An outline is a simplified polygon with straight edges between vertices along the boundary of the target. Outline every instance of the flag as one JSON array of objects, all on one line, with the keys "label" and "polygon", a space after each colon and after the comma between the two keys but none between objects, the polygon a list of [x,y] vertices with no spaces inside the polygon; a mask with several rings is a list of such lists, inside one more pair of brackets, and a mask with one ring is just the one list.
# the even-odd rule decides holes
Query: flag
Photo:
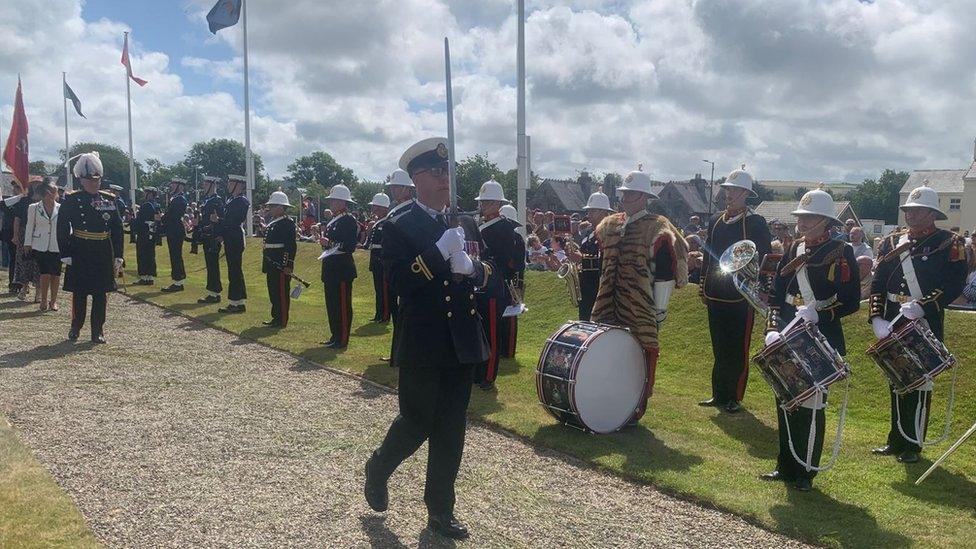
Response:
[{"label": "flag", "polygon": [[71,101],[78,115],[82,117],[82,118],[86,118],[81,109],[81,104],[80,100],[70,87],[65,80],[64,85],[64,98]]},{"label": "flag", "polygon": [[215,35],[219,30],[236,25],[239,19],[242,7],[242,0],[218,0],[207,16],[210,31]]},{"label": "flag", "polygon": [[25,187],[29,181],[29,165],[28,154],[29,150],[28,139],[28,124],[24,108],[20,78],[18,76],[18,85],[15,98],[14,114],[9,136],[7,140],[3,160],[12,171],[15,179]]},{"label": "flag", "polygon": [[124,40],[124,44],[121,62],[126,68],[128,77],[130,78],[140,86],[144,86],[149,82],[138,77],[134,76],[132,70],[128,52],[128,35],[126,32]]}]

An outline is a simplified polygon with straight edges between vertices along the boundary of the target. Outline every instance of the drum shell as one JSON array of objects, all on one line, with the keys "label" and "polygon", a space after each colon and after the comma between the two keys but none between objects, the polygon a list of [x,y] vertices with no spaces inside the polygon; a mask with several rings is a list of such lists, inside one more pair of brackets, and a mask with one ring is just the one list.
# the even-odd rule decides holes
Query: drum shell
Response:
[{"label": "drum shell", "polygon": [[944,371],[954,366],[956,359],[921,320],[914,320],[896,327],[889,335],[873,344],[866,352],[881,369],[896,394],[903,395],[918,389]]},{"label": "drum shell", "polygon": [[782,403],[782,407],[788,412],[794,411],[806,400],[814,395],[819,387],[824,390],[832,384],[850,376],[850,366],[830,345],[814,324],[802,322],[794,326],[782,334],[782,338],[768,346],[751,359],[759,368],[762,375]]}]

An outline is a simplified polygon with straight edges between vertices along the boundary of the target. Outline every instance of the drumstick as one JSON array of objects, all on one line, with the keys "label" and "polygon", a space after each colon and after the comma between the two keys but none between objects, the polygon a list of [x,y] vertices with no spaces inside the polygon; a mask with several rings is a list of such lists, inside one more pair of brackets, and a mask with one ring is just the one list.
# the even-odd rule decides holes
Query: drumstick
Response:
[{"label": "drumstick", "polygon": [[951,454],[971,436],[976,432],[976,423],[974,423],[966,433],[958,440],[938,459],[932,464],[928,470],[924,473],[915,481],[915,485],[919,485],[923,481]]}]

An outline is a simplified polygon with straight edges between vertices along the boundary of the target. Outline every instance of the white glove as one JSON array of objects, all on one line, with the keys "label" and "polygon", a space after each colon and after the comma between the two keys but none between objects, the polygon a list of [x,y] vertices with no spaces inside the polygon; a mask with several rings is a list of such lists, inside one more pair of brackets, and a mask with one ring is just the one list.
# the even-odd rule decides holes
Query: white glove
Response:
[{"label": "white glove", "polygon": [[455,253],[463,251],[464,247],[464,232],[463,228],[458,227],[453,229],[449,229],[442,234],[436,244],[444,259],[447,260],[452,257]]},{"label": "white glove", "polygon": [[819,317],[818,313],[815,307],[810,306],[806,305],[802,305],[797,308],[796,315],[805,321],[814,324],[818,323]]},{"label": "white glove", "polygon": [[460,251],[450,255],[450,264],[452,273],[459,274],[466,276],[471,276],[474,272],[474,265],[472,260],[468,254],[464,251]]},{"label": "white glove", "polygon": [[874,317],[871,321],[872,327],[875,335],[878,340],[882,339],[888,336],[891,332],[891,328],[889,322],[880,317]]},{"label": "white glove", "polygon": [[900,313],[906,318],[910,320],[915,320],[924,317],[924,311],[921,305],[915,300],[901,304]]},{"label": "white glove", "polygon": [[767,346],[771,345],[775,342],[782,337],[780,332],[776,331],[772,331],[767,333],[765,337],[765,345]]},{"label": "white glove", "polygon": [[124,263],[124,262],[123,258],[115,258],[115,267],[118,269],[122,267]]},{"label": "white glove", "polygon": [[65,265],[69,266],[72,265],[72,258],[68,257],[63,257],[65,258],[61,258],[61,262]]}]

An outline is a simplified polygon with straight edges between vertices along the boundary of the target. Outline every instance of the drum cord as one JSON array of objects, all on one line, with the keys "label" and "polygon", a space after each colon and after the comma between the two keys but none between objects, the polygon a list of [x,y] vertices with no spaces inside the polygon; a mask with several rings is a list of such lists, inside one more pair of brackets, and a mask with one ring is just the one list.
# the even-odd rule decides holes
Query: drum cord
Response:
[{"label": "drum cord", "polygon": [[[813,471],[820,472],[830,470],[834,466],[839,455],[842,437],[848,406],[849,397],[850,377],[846,377],[845,390],[843,402],[839,413],[838,426],[829,461],[825,466],[817,467],[812,465],[814,448],[816,436],[816,423],[817,413],[815,408],[811,421],[810,432],[807,443],[807,455],[805,461],[799,457],[795,449],[788,419],[785,422],[790,452],[795,460],[804,467],[807,472]],[[818,388],[814,396],[815,400],[815,406],[819,406],[822,402],[822,397],[827,391]],[[787,414],[786,410],[782,408],[782,413]]]},{"label": "drum cord", "polygon": [[[932,390],[920,390],[921,395],[915,411],[915,434],[922,440],[917,440],[907,435],[903,429],[900,408],[900,396],[895,393],[896,405],[897,427],[903,438],[913,444],[920,446],[930,446],[941,443],[947,439],[950,433],[952,425],[952,415],[954,403],[956,381],[959,368],[958,364],[953,370],[946,410],[946,418],[943,433],[938,439],[930,441],[924,440],[924,430],[926,423],[926,409],[931,400]],[[933,381],[926,373],[925,377],[927,382]]]}]

